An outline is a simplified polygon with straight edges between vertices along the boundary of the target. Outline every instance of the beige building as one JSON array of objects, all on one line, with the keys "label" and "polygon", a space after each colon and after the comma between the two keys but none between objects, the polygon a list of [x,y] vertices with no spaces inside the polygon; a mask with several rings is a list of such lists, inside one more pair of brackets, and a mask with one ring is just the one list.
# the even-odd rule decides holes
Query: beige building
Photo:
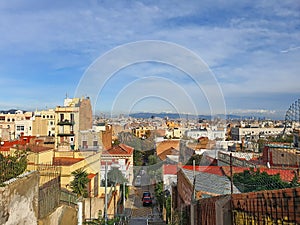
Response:
[{"label": "beige building", "polygon": [[35,111],[32,122],[32,135],[35,136],[55,136],[55,113],[54,109],[48,109],[50,110]]},{"label": "beige building", "polygon": [[80,131],[92,129],[92,110],[91,103],[89,98],[75,98],[71,99],[67,97],[64,101],[64,106],[57,106],[55,110],[55,145],[58,150],[77,150],[79,146],[78,139]]},{"label": "beige building", "polygon": [[[13,140],[19,137],[22,132],[25,136],[25,132],[30,133],[31,130],[30,121],[32,117],[32,112],[24,112],[20,110],[15,110],[17,111],[13,111],[0,114],[0,136],[1,140]],[[18,123],[18,127],[17,128],[16,123]]]}]

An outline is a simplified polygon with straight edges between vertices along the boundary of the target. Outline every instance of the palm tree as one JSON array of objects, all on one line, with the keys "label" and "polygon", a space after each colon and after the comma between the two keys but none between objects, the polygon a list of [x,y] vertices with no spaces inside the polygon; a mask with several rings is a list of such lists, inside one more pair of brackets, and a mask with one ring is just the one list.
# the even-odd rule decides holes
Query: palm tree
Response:
[{"label": "palm tree", "polygon": [[74,177],[73,181],[71,181],[70,186],[74,193],[76,193],[78,197],[88,197],[88,195],[87,186],[90,180],[88,177],[88,173],[81,168],[71,173]]}]

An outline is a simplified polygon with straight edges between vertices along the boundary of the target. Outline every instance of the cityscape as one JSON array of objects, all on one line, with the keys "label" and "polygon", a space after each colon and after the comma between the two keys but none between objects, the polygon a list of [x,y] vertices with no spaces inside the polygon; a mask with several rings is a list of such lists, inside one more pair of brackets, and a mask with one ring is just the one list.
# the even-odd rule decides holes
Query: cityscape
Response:
[{"label": "cityscape", "polygon": [[300,224],[300,92],[298,81],[300,69],[300,5],[298,1],[195,1],[98,0],[74,1],[11,1],[5,0],[0,3],[0,211],[0,225],[166,225],[295,225]]}]

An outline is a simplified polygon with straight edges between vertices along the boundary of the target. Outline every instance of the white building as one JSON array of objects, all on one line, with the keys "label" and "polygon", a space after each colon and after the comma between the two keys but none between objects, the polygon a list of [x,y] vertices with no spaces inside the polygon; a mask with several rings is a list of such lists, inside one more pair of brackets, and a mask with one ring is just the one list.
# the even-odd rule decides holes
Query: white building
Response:
[{"label": "white building", "polygon": [[233,140],[241,141],[242,139],[250,141],[257,140],[260,138],[263,138],[271,136],[276,136],[280,135],[283,131],[284,128],[264,127],[253,127],[245,128],[235,127],[231,129],[231,136]]},{"label": "white building", "polygon": [[205,129],[193,129],[186,131],[186,136],[195,139],[197,139],[201,137],[206,137],[210,140],[217,140],[215,139],[221,140],[225,140],[225,137],[226,133],[225,129],[215,129],[207,128]]}]

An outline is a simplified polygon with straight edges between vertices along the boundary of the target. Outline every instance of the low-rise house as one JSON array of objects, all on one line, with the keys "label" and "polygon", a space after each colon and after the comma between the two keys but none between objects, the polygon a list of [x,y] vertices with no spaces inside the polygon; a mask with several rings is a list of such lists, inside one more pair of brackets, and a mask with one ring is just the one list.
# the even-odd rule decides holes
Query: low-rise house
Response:
[{"label": "low-rise house", "polygon": [[[224,176],[216,175],[212,173],[203,172],[190,170],[191,169],[183,169],[183,168],[178,171],[177,176],[177,190],[178,194],[177,198],[177,206],[181,207],[182,206],[190,205],[193,197],[193,193],[195,190],[195,199],[205,198],[215,196],[229,194],[231,193],[231,183],[228,177]],[[240,192],[233,184],[233,193],[240,193]]]},{"label": "low-rise house", "polygon": [[132,184],[133,178],[133,153],[134,149],[131,147],[124,144],[121,144],[114,146],[111,148],[102,152],[101,161],[101,180],[105,180],[105,166],[107,163],[107,171],[109,171],[114,167],[118,167],[119,169],[127,180],[129,184]]}]

